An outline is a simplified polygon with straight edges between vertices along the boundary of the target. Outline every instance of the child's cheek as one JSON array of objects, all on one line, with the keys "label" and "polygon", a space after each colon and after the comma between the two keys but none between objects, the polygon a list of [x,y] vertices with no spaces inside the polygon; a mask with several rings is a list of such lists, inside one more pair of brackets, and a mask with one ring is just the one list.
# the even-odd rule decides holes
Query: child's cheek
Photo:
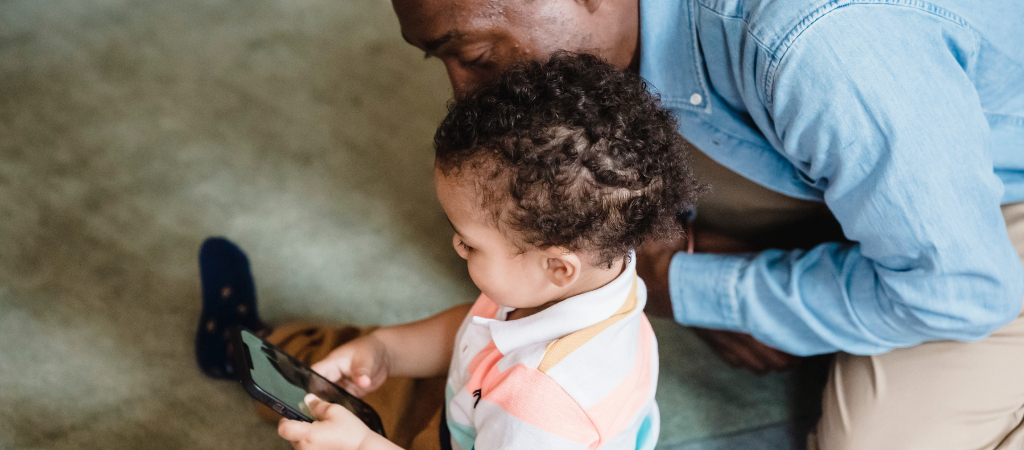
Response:
[{"label": "child's cheek", "polygon": [[505,268],[498,264],[494,264],[482,256],[474,255],[469,260],[468,264],[470,276],[474,283],[482,293],[492,300],[499,304],[507,306],[507,302],[510,301],[507,283],[509,274],[504,271]]},{"label": "child's cheek", "polygon": [[479,258],[469,257],[471,258],[467,258],[467,265],[469,274],[472,280],[479,290],[493,300],[492,295],[491,288],[488,275]]}]

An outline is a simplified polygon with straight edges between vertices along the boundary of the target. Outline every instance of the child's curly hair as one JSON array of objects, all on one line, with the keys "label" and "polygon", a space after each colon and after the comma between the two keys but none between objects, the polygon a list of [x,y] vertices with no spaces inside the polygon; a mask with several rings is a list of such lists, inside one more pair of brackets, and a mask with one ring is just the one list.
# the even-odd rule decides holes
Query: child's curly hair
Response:
[{"label": "child's curly hair", "polygon": [[691,207],[702,189],[691,174],[685,150],[689,144],[678,134],[676,121],[661,105],[658,97],[650,93],[640,76],[621,70],[593,56],[559,52],[547,62],[525,62],[512,67],[491,84],[482,87],[465,98],[449,104],[448,113],[435,134],[436,165],[445,177],[469,169],[479,188],[481,204],[490,214],[498,227],[513,230],[511,242],[545,248],[558,245],[570,251],[587,251],[597,258],[591,263],[608,267],[647,240],[674,236],[681,232],[675,215]]}]

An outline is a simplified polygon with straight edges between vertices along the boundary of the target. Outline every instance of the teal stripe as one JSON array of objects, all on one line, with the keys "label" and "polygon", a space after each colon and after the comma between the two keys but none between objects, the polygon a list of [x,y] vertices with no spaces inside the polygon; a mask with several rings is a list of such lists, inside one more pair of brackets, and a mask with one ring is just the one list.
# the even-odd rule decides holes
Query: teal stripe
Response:
[{"label": "teal stripe", "polygon": [[636,449],[641,450],[647,449],[649,444],[652,449],[654,446],[654,440],[652,440],[652,418],[649,413],[645,418],[640,427],[637,434],[637,438]]},{"label": "teal stripe", "polygon": [[476,436],[476,429],[471,426],[458,423],[453,420],[451,416],[451,404],[454,393],[451,386],[446,385],[446,404],[449,406],[446,409],[446,421],[453,440],[457,443],[460,448],[464,450],[473,450]]}]

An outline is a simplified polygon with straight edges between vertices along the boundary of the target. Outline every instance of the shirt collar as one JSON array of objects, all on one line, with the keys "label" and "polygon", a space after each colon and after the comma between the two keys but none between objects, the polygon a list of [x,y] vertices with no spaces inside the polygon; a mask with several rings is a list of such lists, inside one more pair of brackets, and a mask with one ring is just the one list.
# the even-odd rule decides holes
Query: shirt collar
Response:
[{"label": "shirt collar", "polygon": [[704,65],[698,47],[698,41],[694,13],[695,2],[691,0],[640,0],[640,23],[641,47],[639,75],[649,82],[652,92],[660,93],[663,104],[668,107],[706,113],[711,112],[708,84],[703,72]]},{"label": "shirt collar", "polygon": [[[532,344],[545,343],[593,325],[615,314],[622,306],[633,286],[635,276],[635,255],[631,252],[626,269],[612,281],[601,288],[571,297],[533,315],[520,319],[509,321],[485,318],[476,316],[472,318],[473,323],[488,327],[495,345],[502,354],[506,355],[515,350]],[[638,295],[637,309],[642,310],[645,303],[645,295]],[[510,308],[500,307],[496,317],[504,317]]]}]

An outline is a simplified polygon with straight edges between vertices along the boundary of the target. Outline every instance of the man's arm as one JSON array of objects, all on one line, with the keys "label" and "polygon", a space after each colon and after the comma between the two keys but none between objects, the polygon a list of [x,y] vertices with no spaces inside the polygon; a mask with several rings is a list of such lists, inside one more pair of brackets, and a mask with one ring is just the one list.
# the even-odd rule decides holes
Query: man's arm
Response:
[{"label": "man's arm", "polygon": [[676,254],[670,268],[674,314],[679,323],[746,332],[781,350],[804,355],[842,350],[860,354],[878,353],[934,339],[980,340],[1018,315],[1024,293],[1022,266],[1008,239],[999,206],[1002,190],[986,147],[988,127],[976,93],[962,64],[969,64],[976,46],[968,28],[915,8],[887,5],[854,5],[837,9],[817,19],[780,55],[762,96],[782,146],[782,153],[796,165],[795,175],[823,188],[825,200],[853,244],[828,243],[803,251],[768,251],[746,255]]},{"label": "man's arm", "polygon": [[[674,317],[668,282],[669,268],[673,255],[677,252],[692,248],[699,253],[745,253],[753,250],[750,244],[715,232],[704,230],[698,233],[696,229],[691,229],[686,236],[672,241],[655,241],[646,243],[636,252],[637,262],[637,273],[647,284],[647,299],[645,311],[648,315],[667,317]],[[772,348],[756,340],[749,334],[703,328],[691,329],[728,364],[732,367],[746,369],[756,374],[760,375],[773,371],[782,371],[790,369],[800,362],[799,358]],[[687,244],[691,239],[694,243],[693,248]]]}]

